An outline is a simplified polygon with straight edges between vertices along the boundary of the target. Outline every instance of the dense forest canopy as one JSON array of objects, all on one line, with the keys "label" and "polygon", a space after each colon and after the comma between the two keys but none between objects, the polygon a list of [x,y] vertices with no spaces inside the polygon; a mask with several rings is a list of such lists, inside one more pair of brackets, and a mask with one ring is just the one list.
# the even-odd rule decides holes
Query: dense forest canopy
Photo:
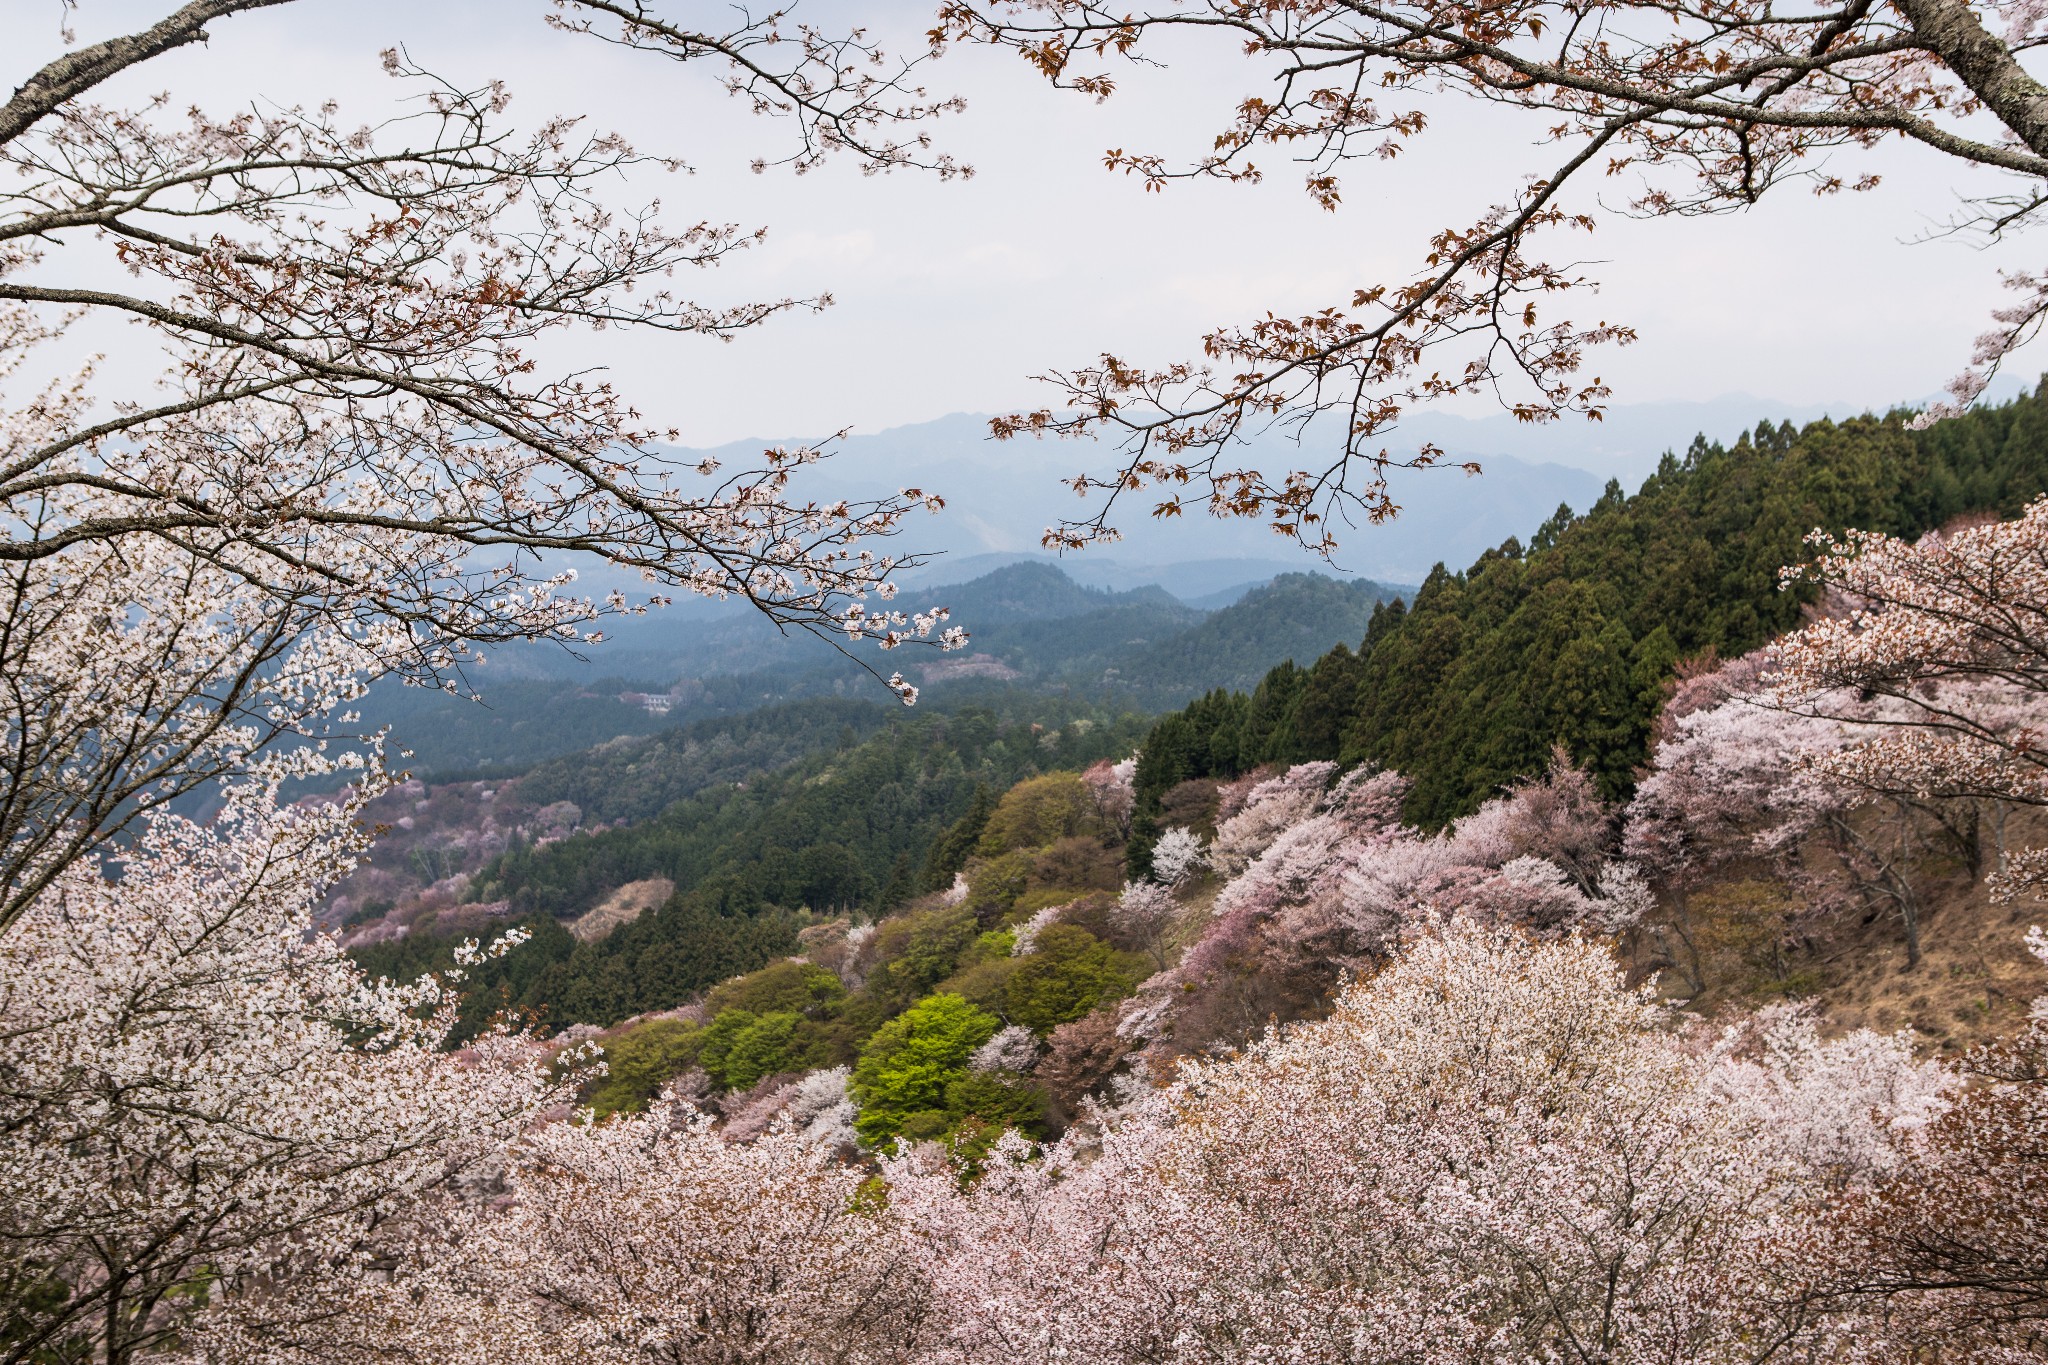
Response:
[{"label": "dense forest canopy", "polygon": [[[990,798],[1026,776],[1129,753],[1146,725],[1138,716],[1099,715],[1068,702],[1017,700],[1007,713],[981,708],[903,718],[863,740],[847,721],[842,742],[779,770],[762,768],[669,805],[653,818],[508,853],[484,867],[468,891],[473,902],[497,902],[536,935],[521,951],[478,968],[477,989],[465,1016],[471,1029],[505,1005],[544,1011],[551,1024],[602,1023],[681,1003],[714,983],[795,949],[803,925],[842,915],[876,916],[949,879],[965,857],[936,873],[928,864],[951,828],[986,818]],[[635,810],[700,761],[688,743],[642,741],[620,751],[620,771],[599,762],[592,771],[617,783],[616,800]],[[675,885],[667,902],[595,943],[579,943],[560,926],[622,885],[659,878]],[[402,939],[356,949],[357,958],[373,973],[406,979],[447,961],[455,942],[427,922]],[[807,704],[771,716],[830,724],[836,709]],[[565,764],[538,771],[548,794],[576,789]]]}]

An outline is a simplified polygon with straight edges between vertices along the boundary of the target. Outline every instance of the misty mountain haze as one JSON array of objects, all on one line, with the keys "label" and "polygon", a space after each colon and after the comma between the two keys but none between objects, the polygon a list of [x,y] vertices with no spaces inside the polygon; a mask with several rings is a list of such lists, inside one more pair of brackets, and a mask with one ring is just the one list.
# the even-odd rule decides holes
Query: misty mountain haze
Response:
[{"label": "misty mountain haze", "polygon": [[[1583,512],[1611,478],[1632,493],[1667,451],[1683,453],[1697,436],[1728,444],[1763,421],[1795,424],[1861,415],[1865,406],[1831,401],[1799,405],[1729,393],[1710,400],[1614,405],[1600,419],[1530,425],[1498,409],[1476,417],[1429,409],[1406,416],[1386,444],[1396,455],[1433,443],[1451,460],[1481,462],[1483,474],[1470,478],[1457,468],[1394,472],[1390,477],[1400,516],[1382,525],[1339,528],[1336,561],[1328,565],[1254,521],[1220,521],[1194,514],[1165,523],[1149,516],[1151,500],[1142,492],[1120,505],[1112,522],[1123,535],[1114,546],[1056,557],[1067,576],[1084,585],[1125,590],[1156,582],[1186,601],[1235,592],[1284,572],[1338,572],[1386,582],[1419,583],[1438,561],[1458,569],[1510,536],[1526,536],[1562,502]],[[935,560],[904,579],[924,586],[963,582],[1021,558],[1056,559],[1040,547],[1045,527],[1099,505],[1076,497],[1062,482],[1085,468],[1099,473],[1112,451],[1091,442],[992,440],[985,415],[959,413],[844,439],[821,467],[804,472],[803,487],[814,496],[857,498],[907,485],[937,492],[948,501],[942,514],[907,521],[896,547],[933,553]],[[788,436],[745,440],[683,453],[693,460],[710,454],[732,469],[744,467],[766,447],[801,443]],[[1289,463],[1296,442],[1272,432],[1246,447],[1247,462],[1271,469]],[[1987,397],[1995,400],[2017,395],[2029,386],[2006,376]]]},{"label": "misty mountain haze", "polygon": [[[1532,427],[1501,411],[1478,417],[1427,411],[1407,418],[1388,445],[1398,451],[1433,442],[1451,459],[1480,461],[1484,472],[1473,478],[1455,467],[1390,475],[1400,514],[1388,523],[1339,529],[1339,552],[1330,563],[1273,534],[1263,523],[1192,515],[1167,522],[1152,518],[1144,495],[1123,503],[1113,521],[1124,536],[1117,544],[1058,556],[1040,548],[1044,528],[1089,507],[1061,482],[1108,453],[1088,443],[992,440],[983,415],[962,413],[842,440],[823,464],[800,471],[795,484],[807,498],[856,500],[901,487],[921,487],[947,499],[943,512],[909,517],[889,550],[930,556],[899,578],[915,594],[970,582],[1007,566],[1032,562],[1055,566],[1077,586],[1123,593],[1157,585],[1187,606],[1216,611],[1284,573],[1312,573],[1390,585],[1421,583],[1438,562],[1459,570],[1510,537],[1527,538],[1561,503],[1583,513],[1612,478],[1632,493],[1666,451],[1684,451],[1698,434],[1727,443],[1760,423],[1853,416],[1852,404],[1798,407],[1730,394],[1709,401],[1614,406],[1600,422],[1576,420]],[[721,658],[746,653],[756,668],[815,657],[816,641],[784,638],[742,603],[680,598],[667,608],[609,625],[609,640],[580,662],[546,646],[502,653],[495,676],[668,679],[675,675],[731,672]],[[708,454],[728,469],[752,468],[764,448],[800,444],[806,437],[755,438],[677,454],[693,462]],[[639,589],[638,583],[602,566],[584,573],[579,590]],[[1291,440],[1274,433],[1254,444],[1251,457],[1274,466],[1289,460]],[[977,628],[964,612],[955,622]]]},{"label": "misty mountain haze", "polygon": [[[1150,582],[1200,596],[1288,571],[1336,571],[1382,581],[1418,582],[1438,560],[1461,564],[1513,534],[1525,534],[1563,501],[1582,508],[1597,497],[1605,480],[1587,471],[1504,456],[1489,460],[1483,477],[1473,478],[1456,469],[1396,472],[1393,492],[1403,514],[1383,526],[1338,527],[1341,550],[1330,566],[1255,521],[1221,521],[1194,514],[1165,523],[1149,516],[1153,499],[1141,494],[1120,502],[1111,521],[1123,535],[1116,545],[1059,557],[1068,575],[1087,585],[1127,588]],[[1039,540],[1047,527],[1100,505],[1077,497],[1061,482],[1088,467],[1100,471],[1111,452],[1104,446],[1052,441],[992,441],[983,416],[958,413],[929,422],[846,438],[822,466],[805,472],[801,485],[810,496],[857,498],[908,485],[939,493],[948,506],[933,518],[914,517],[906,523],[898,545],[945,556],[921,572],[923,583],[957,582],[996,564],[979,556],[1045,557]],[[735,469],[777,441],[751,440],[688,454],[692,459],[708,453]],[[1283,436],[1258,441],[1250,458],[1280,464],[1295,458]],[[1192,570],[1191,563],[1245,560],[1224,572]]]}]

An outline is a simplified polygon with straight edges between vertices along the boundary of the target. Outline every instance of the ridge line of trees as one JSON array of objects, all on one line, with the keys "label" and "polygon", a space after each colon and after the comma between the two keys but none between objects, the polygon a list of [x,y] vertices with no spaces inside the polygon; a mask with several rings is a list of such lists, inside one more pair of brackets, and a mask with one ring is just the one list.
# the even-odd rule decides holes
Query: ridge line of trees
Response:
[{"label": "ridge line of trees", "polygon": [[1765,422],[1727,447],[1698,436],[1682,456],[1670,452],[1633,496],[1615,480],[1583,515],[1563,505],[1523,543],[1513,537],[1459,573],[1438,564],[1412,600],[1377,607],[1358,650],[1341,645],[1306,666],[1283,662],[1249,692],[1214,691],[1158,721],[1145,742],[1137,776],[1132,870],[1145,872],[1167,792],[1190,778],[1234,777],[1259,767],[1323,760],[1394,768],[1414,780],[1403,815],[1426,828],[1466,815],[1509,783],[1542,771],[1558,744],[1591,773],[1608,800],[1626,795],[1648,755],[1651,725],[1667,686],[1688,660],[1739,655],[1796,626],[1814,589],[1778,586],[1779,570],[1802,559],[1806,534],[1857,527],[1912,539],[1969,512],[2012,517],[2048,486],[2048,389],[1915,431],[1908,411],[1793,427]]}]

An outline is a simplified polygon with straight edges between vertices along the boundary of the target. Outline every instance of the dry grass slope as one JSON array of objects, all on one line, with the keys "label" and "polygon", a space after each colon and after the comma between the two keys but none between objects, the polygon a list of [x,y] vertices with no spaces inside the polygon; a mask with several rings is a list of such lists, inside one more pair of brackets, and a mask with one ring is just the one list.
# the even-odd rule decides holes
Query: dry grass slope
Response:
[{"label": "dry grass slope", "polygon": [[598,905],[568,924],[570,931],[580,942],[597,942],[624,925],[632,922],[645,912],[662,904],[674,893],[674,883],[663,877],[628,883],[620,887]]}]

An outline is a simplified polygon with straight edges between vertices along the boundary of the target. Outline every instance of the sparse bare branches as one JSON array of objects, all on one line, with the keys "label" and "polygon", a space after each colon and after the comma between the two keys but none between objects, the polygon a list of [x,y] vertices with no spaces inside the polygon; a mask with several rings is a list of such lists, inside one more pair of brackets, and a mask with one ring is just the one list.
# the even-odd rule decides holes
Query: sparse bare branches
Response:
[{"label": "sparse bare branches", "polygon": [[756,15],[742,7],[737,23],[723,32],[706,31],[668,17],[666,6],[641,0],[553,0],[555,27],[679,61],[722,58],[729,66],[723,85],[757,114],[792,120],[798,135],[798,149],[778,160],[756,160],[755,169],[786,164],[803,173],[836,152],[852,154],[869,174],[907,167],[930,170],[946,178],[972,176],[972,168],[935,149],[925,124],[965,107],[959,97],[936,97],[912,79],[921,58],[894,60],[862,28],[836,35],[792,19],[792,7]]}]

